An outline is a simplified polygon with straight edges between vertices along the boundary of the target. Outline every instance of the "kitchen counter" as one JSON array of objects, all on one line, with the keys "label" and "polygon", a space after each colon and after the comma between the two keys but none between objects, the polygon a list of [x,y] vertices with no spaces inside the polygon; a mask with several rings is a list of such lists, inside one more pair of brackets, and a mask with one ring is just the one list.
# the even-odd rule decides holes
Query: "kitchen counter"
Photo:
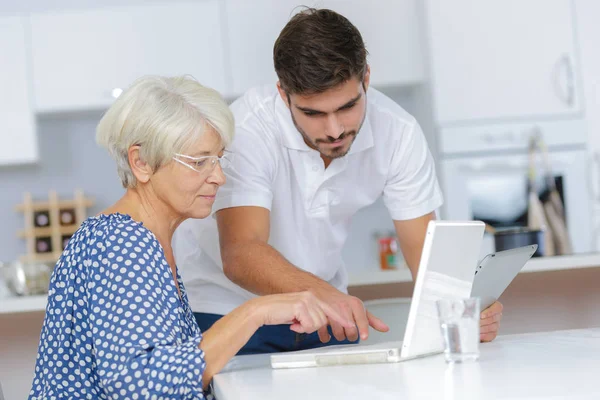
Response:
[{"label": "kitchen counter", "polygon": [[[600,267],[600,253],[590,253],[588,254],[583,254],[564,256],[542,257],[530,259],[524,267],[521,273],[564,270],[587,268]],[[359,273],[352,271],[349,272],[349,286],[357,286],[409,282],[413,281],[411,275],[406,265],[402,265],[398,270],[384,270],[373,268]]]},{"label": "kitchen counter", "polygon": [[5,297],[0,299],[0,314],[23,313],[45,311],[47,300],[47,295],[36,295],[34,296],[21,296],[19,297],[15,296]]},{"label": "kitchen counter", "polygon": [[[526,273],[576,269],[600,267],[600,253],[576,255],[534,258],[527,263],[521,273]],[[372,268],[360,273],[349,272],[349,287],[397,283],[412,282],[412,278],[410,272],[407,267],[403,266],[397,270],[392,270],[386,271],[378,269]],[[45,311],[47,300],[45,295],[39,296],[9,297],[0,298],[0,314],[4,314],[39,311]]]},{"label": "kitchen counter", "polygon": [[479,399],[496,400],[507,399],[600,399],[600,388],[597,384],[598,367],[600,363],[600,328],[502,336],[493,342],[480,345],[481,356],[478,362],[452,365],[446,364],[442,355],[392,364],[355,365],[283,370],[273,370],[269,368],[267,356],[246,356],[235,358],[229,367],[214,378],[215,395],[220,400],[244,399],[251,400],[285,399],[292,400],[317,399]]}]

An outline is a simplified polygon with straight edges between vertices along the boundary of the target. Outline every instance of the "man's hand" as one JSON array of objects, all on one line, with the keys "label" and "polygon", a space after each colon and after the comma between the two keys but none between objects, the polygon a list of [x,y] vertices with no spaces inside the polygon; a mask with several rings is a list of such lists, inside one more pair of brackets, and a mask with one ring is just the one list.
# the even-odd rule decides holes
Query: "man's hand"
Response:
[{"label": "man's hand", "polygon": [[[331,307],[343,318],[354,322],[353,327],[344,327],[334,320],[329,319],[329,323],[334,337],[339,341],[347,339],[351,341],[356,341],[360,335],[361,340],[367,340],[369,333],[369,326],[380,332],[386,332],[390,329],[385,323],[366,310],[361,300],[355,297],[343,293],[332,287],[311,290],[321,301],[327,304]],[[317,330],[321,342],[326,343],[331,339],[326,325]]]},{"label": "man's hand", "polygon": [[290,329],[295,332],[300,333],[312,333],[332,321],[346,328],[350,328],[354,326],[353,320],[343,318],[340,314],[330,306],[320,300],[311,292],[306,291],[300,292],[262,296],[252,300],[254,308],[259,310],[259,322],[258,326],[268,325],[291,324]]},{"label": "man's hand", "polygon": [[499,324],[502,317],[503,305],[497,301],[481,313],[480,322],[480,342],[489,342],[495,339],[498,333],[499,328]]}]

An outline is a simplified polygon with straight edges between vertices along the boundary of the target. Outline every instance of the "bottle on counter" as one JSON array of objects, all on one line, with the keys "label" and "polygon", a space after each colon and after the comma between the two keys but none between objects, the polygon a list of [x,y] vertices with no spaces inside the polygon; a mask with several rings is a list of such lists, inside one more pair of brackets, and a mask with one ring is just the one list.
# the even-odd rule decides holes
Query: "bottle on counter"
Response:
[{"label": "bottle on counter", "polygon": [[398,248],[398,243],[395,231],[386,233],[376,235],[378,246],[379,252],[380,268],[383,270],[394,270],[398,268],[399,259]]}]

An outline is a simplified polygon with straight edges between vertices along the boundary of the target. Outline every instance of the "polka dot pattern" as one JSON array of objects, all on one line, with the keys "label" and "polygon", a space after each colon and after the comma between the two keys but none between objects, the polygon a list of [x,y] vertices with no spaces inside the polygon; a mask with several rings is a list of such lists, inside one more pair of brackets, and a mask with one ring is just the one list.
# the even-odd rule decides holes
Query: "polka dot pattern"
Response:
[{"label": "polka dot pattern", "polygon": [[204,353],[198,347],[202,337],[191,311],[181,277],[177,275],[182,298],[178,296],[172,273],[160,245],[153,234],[141,224],[122,214],[111,214],[88,218],[73,236],[57,264],[51,278],[46,315],[42,329],[30,399],[84,398],[93,399],[204,399],[206,394],[202,390],[202,375],[205,368]]}]

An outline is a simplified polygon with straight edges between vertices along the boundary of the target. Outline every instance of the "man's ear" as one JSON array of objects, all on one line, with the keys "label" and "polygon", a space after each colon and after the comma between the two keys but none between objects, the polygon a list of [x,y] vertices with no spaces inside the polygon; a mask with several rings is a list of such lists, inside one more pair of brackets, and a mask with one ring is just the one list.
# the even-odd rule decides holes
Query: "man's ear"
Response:
[{"label": "man's ear", "polygon": [[363,87],[365,92],[366,92],[369,86],[370,82],[370,66],[367,64],[365,72],[363,79]]},{"label": "man's ear", "polygon": [[279,80],[276,85],[277,85],[277,87],[279,94],[283,101],[287,106],[289,109],[291,106],[291,105],[289,101],[289,96],[281,86],[281,84]]},{"label": "man's ear", "polygon": [[132,145],[128,150],[128,159],[131,170],[137,181],[143,183],[147,183],[152,175],[154,170],[150,167],[147,163],[141,159],[140,154],[140,145]]}]

